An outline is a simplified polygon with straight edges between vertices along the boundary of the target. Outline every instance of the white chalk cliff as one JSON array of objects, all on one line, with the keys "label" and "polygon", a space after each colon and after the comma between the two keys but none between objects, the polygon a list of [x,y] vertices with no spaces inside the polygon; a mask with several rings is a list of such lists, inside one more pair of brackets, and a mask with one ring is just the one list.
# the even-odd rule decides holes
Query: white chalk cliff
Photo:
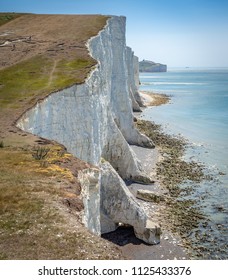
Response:
[{"label": "white chalk cliff", "polygon": [[65,146],[67,150],[77,157],[98,167],[85,170],[78,175],[82,186],[82,192],[85,208],[84,222],[92,232],[99,234],[115,230],[120,222],[133,226],[137,237],[150,244],[155,244],[159,242],[159,231],[153,223],[147,219],[145,212],[141,208],[124,183],[123,179],[146,183],[150,183],[150,179],[143,171],[141,165],[129,144],[150,147],[154,146],[150,139],[140,133],[135,129],[133,119],[133,110],[139,110],[142,103],[138,91],[138,61],[130,48],[126,47],[125,32],[125,17],[109,17],[105,27],[99,34],[89,40],[88,45],[91,56],[97,60],[97,64],[84,84],[73,86],[50,95],[24,114],[16,125],[21,129],[43,137],[57,141]]}]

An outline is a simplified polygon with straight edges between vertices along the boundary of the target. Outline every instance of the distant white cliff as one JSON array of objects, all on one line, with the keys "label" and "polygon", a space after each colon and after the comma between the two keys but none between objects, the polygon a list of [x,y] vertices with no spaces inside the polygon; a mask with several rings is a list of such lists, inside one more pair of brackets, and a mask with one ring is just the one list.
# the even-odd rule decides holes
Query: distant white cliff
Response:
[{"label": "distant white cliff", "polygon": [[84,223],[92,232],[99,234],[115,230],[120,222],[133,226],[137,237],[151,244],[159,243],[159,227],[148,220],[145,213],[124,183],[123,179],[146,183],[150,182],[150,178],[143,171],[140,163],[129,145],[130,144],[153,148],[154,146],[150,139],[143,135],[134,127],[133,116],[133,109],[139,111],[142,104],[138,91],[138,61],[130,48],[126,47],[125,33],[126,17],[109,17],[105,28],[99,34],[89,40],[88,47],[92,57],[97,60],[97,64],[84,84],[73,86],[50,95],[24,114],[16,125],[21,129],[43,137],[57,141],[65,146],[67,150],[77,157],[98,167],[85,170],[78,175],[82,186],[82,192],[85,208]]},{"label": "distant white cliff", "polygon": [[145,60],[143,60],[139,62],[139,72],[167,72],[167,65],[159,63],[154,63],[156,62]]}]

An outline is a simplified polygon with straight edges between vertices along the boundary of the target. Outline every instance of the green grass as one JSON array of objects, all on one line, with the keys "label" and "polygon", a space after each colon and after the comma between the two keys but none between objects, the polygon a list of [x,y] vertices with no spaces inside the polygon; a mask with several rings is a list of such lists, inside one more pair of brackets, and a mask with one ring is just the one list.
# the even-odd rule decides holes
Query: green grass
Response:
[{"label": "green grass", "polygon": [[24,14],[12,13],[0,13],[0,26],[8,22],[17,18],[18,17],[22,16]]},{"label": "green grass", "polygon": [[89,67],[90,66],[90,62],[89,64],[88,60],[82,59],[75,59],[77,60],[68,61],[62,60],[62,61],[58,63],[58,67],[61,67],[61,69],[65,69],[69,71],[70,70],[77,70],[85,67]]},{"label": "green grass", "polygon": [[35,97],[39,97],[41,98],[49,93],[68,87],[76,83],[82,83],[86,77],[90,69],[94,64],[93,60],[80,59],[68,60],[62,60],[58,61],[55,69],[53,72],[53,77],[49,83],[50,76],[54,63],[53,59],[43,56],[36,56],[28,60],[22,62],[0,71],[0,108],[10,107],[12,108],[19,107],[20,105],[19,101],[26,99],[31,99]]},{"label": "green grass", "polygon": [[[18,63],[12,66],[0,70],[0,109],[9,108],[16,109],[27,104],[29,108],[38,100],[36,99],[42,98],[53,92],[60,90],[73,85],[83,83],[87,77],[91,69],[97,62],[89,56],[86,49],[71,53],[68,58],[63,58],[56,53],[56,56],[52,57],[47,54],[37,55],[27,60]],[[105,24],[107,17],[91,17],[86,24],[83,19],[78,21],[81,25],[83,22],[82,28],[77,28],[76,33],[75,44],[86,41],[92,36],[96,35],[99,29]],[[4,13],[0,13],[0,25],[5,23],[15,18],[25,14]],[[61,34],[60,38],[66,38]],[[23,101],[27,101],[24,103],[20,103]]]},{"label": "green grass", "polygon": [[48,82],[48,73],[51,69],[52,65],[51,62],[44,58],[38,56],[26,61],[22,62],[0,71],[0,83],[2,86],[0,89],[0,108],[12,105],[16,104],[21,99],[26,98],[30,96],[34,96],[40,93]]},{"label": "green grass", "polygon": [[88,74],[91,67],[95,64],[93,60],[89,59],[75,59],[73,60],[62,60],[57,63],[56,70],[54,74],[53,85],[55,88],[60,89],[70,86],[76,83],[81,83],[84,81]]}]

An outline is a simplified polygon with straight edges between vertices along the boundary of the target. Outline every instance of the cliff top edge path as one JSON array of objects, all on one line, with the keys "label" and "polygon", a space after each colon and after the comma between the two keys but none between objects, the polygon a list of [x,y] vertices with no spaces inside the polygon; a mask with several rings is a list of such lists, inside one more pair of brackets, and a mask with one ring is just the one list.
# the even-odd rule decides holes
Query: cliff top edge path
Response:
[{"label": "cliff top edge path", "polygon": [[110,243],[92,234],[82,225],[80,214],[84,207],[80,197],[81,187],[78,178],[78,172],[92,166],[68,154],[65,148],[54,141],[50,141],[20,130],[15,125],[16,121],[23,113],[49,94],[76,83],[82,83],[96,63],[89,55],[85,45],[89,38],[98,34],[105,26],[107,18],[99,15],[90,16],[40,15],[28,14],[0,13],[0,162],[0,216],[1,239],[0,244],[0,259],[121,259],[122,257],[117,247]]}]

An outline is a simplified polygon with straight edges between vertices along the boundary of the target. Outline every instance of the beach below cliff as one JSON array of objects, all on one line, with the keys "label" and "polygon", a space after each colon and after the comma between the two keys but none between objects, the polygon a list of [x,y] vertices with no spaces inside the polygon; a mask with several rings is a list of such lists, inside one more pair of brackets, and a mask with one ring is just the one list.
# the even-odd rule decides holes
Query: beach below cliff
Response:
[{"label": "beach below cliff", "polygon": [[[156,245],[148,245],[135,238],[133,228],[119,228],[118,231],[109,234],[105,237],[119,246],[124,256],[128,259],[172,260],[177,259],[197,259],[202,257],[200,242],[196,247],[189,237],[200,224],[204,225],[208,218],[203,214],[197,202],[188,196],[195,191],[195,185],[201,182],[213,182],[214,177],[207,173],[202,163],[189,160],[185,160],[184,155],[189,144],[187,139],[180,136],[171,135],[166,133],[161,126],[151,121],[147,121],[143,119],[143,113],[135,113],[135,124],[139,131],[149,137],[155,143],[156,149],[149,149],[136,146],[131,146],[138,158],[141,162],[144,170],[155,182],[150,185],[144,185],[132,182],[126,182],[129,189],[136,198],[137,192],[142,190],[150,193],[157,199],[149,202],[137,198],[138,202],[152,221],[160,225],[162,233],[160,239],[160,243]],[[141,95],[147,108],[150,106],[157,106],[170,102],[170,97],[164,94],[148,92],[142,92]]]},{"label": "beach below cliff", "polygon": [[[115,232],[108,234],[109,238],[108,239],[118,245],[124,257],[128,259],[141,260],[175,260],[188,259],[188,254],[179,235],[169,230],[168,222],[169,222],[163,214],[165,206],[164,202],[160,201],[159,203],[147,202],[143,200],[137,199],[143,209],[144,208],[149,218],[161,226],[162,233],[160,239],[160,243],[156,245],[149,245],[136,238],[132,227],[128,228],[120,228]],[[156,162],[159,161],[160,154],[158,149],[149,149],[135,146],[131,146],[138,158],[141,162],[145,171],[153,178],[155,178],[156,166]],[[155,194],[159,197],[163,197],[167,195],[166,189],[156,180],[154,184],[149,185],[145,185],[134,183],[128,185],[129,190],[136,196],[137,190],[146,190]]]},{"label": "beach below cliff", "polygon": [[[136,238],[132,227],[127,228],[125,227],[121,227],[114,232],[103,235],[107,239],[118,245],[124,257],[128,259],[167,260],[178,260],[190,258],[188,250],[185,246],[181,237],[178,232],[171,229],[170,222],[167,213],[169,210],[167,206],[167,202],[170,198],[169,190],[166,187],[159,176],[158,166],[164,158],[162,155],[162,147],[156,145],[156,149],[151,149],[135,146],[131,146],[137,157],[140,161],[145,172],[155,181],[153,184],[147,185],[131,182],[126,182],[131,193],[136,197],[139,190],[145,190],[154,194],[159,198],[159,202],[150,202],[139,199],[137,199],[138,202],[145,211],[150,219],[160,225],[162,233],[160,239],[160,243],[156,245],[149,245]],[[170,101],[170,97],[166,95],[148,92],[140,92],[140,94],[145,106],[157,106],[168,103]],[[140,119],[142,113],[135,113],[135,118],[137,119],[136,124],[140,131],[140,124],[145,125],[144,121]],[[170,141],[170,136],[163,134],[163,141],[168,142]],[[156,133],[153,128],[149,128],[147,132]],[[182,143],[177,140],[179,147],[182,150]]]},{"label": "beach below cliff", "polygon": [[[143,103],[146,107],[151,106],[160,106],[160,105],[168,103],[170,101],[170,97],[169,96],[164,94],[154,93],[147,91],[142,91],[141,90],[140,95],[142,99]],[[136,115],[139,116],[139,114]]]}]

